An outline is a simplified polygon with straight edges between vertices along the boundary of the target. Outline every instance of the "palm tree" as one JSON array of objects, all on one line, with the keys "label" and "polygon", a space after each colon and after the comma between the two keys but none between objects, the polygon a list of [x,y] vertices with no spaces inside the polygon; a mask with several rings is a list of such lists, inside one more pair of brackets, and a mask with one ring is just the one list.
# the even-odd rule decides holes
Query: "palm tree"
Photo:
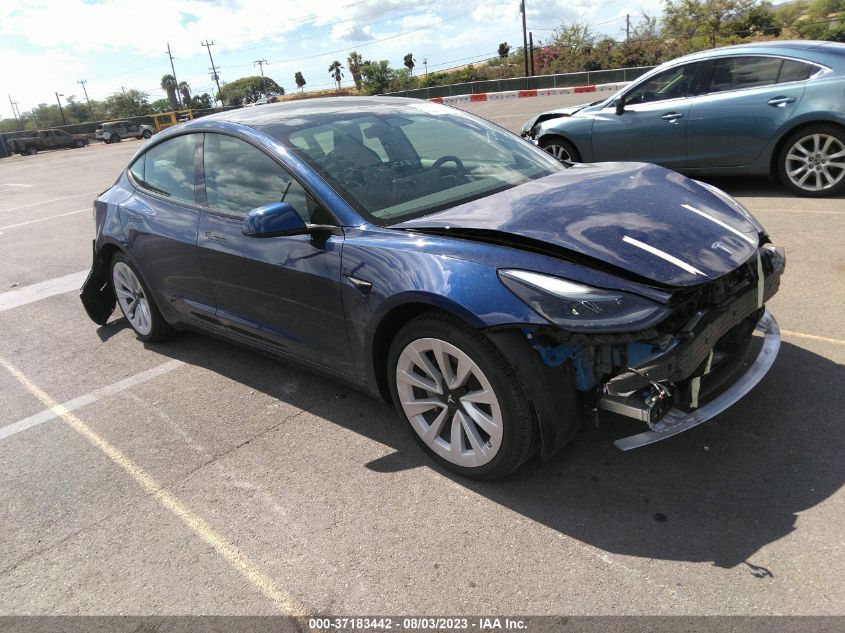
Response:
[{"label": "palm tree", "polygon": [[404,56],[404,64],[408,69],[411,75],[413,74],[413,69],[415,65],[415,60],[412,53],[409,53]]},{"label": "palm tree", "polygon": [[178,88],[182,98],[182,102],[186,108],[191,102],[190,86],[186,81],[182,81],[178,83]]},{"label": "palm tree", "polygon": [[164,74],[161,80],[161,88],[166,91],[168,100],[172,109],[176,111],[179,107],[179,102],[177,94],[177,88],[178,88],[176,80],[172,74]]},{"label": "palm tree", "polygon": [[335,60],[331,64],[328,69],[329,74],[332,75],[337,85],[337,89],[340,90],[341,86],[341,78],[344,76],[341,70],[343,67],[339,61]]},{"label": "palm tree", "polygon": [[356,89],[360,90],[361,86],[361,67],[364,63],[361,55],[354,51],[348,55],[347,62],[347,66],[351,73],[355,84]]}]

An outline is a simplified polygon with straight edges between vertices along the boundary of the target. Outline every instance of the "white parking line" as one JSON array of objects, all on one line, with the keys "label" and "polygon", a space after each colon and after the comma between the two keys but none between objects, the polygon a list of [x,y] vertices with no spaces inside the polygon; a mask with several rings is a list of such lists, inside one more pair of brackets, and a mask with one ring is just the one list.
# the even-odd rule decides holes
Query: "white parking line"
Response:
[{"label": "white parking line", "polygon": [[173,360],[139,373],[120,381],[96,390],[13,423],[0,427],[0,441],[30,428],[60,417],[63,412],[76,410],[103,398],[110,396],[167,373],[184,365],[183,361]]},{"label": "white parking line", "polygon": [[85,208],[56,215],[40,218],[0,227],[0,236],[6,230],[19,227],[63,217],[91,211],[90,207]]},{"label": "white parking line", "polygon": [[84,281],[88,274],[87,270],[23,287],[0,294],[0,312],[19,307],[45,298],[79,289]]},{"label": "white parking line", "polygon": [[99,190],[94,192],[90,192],[66,196],[38,202],[35,202],[5,209],[0,209],[0,213],[14,211],[35,206],[81,197],[95,195],[101,193]]}]

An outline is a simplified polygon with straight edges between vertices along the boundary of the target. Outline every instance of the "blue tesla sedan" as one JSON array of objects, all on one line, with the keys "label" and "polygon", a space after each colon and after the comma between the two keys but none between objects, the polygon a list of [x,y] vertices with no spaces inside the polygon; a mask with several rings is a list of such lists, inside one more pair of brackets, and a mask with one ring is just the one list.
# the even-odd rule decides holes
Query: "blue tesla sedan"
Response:
[{"label": "blue tesla sedan", "polygon": [[582,165],[570,168],[515,135],[464,112],[417,100],[393,98],[342,98],[269,105],[204,117],[166,130],[141,149],[113,186],[95,200],[96,233],[92,271],[81,292],[82,303],[95,323],[105,324],[117,305],[141,341],[158,343],[182,328],[208,332],[300,364],[394,402],[400,417],[435,461],[460,474],[481,479],[504,477],[538,451],[546,459],[574,436],[582,413],[626,416],[634,431],[616,443],[624,450],[669,437],[715,416],[747,393],[772,365],[780,342],[777,324],[764,306],[777,289],[786,260],[756,219],[726,193],[658,166],[632,163]]},{"label": "blue tesla sedan", "polygon": [[590,161],[637,160],[659,164],[689,174],[769,175],[779,177],[783,184],[799,195],[819,197],[839,194],[845,190],[845,44],[810,41],[784,41],[739,45],[700,52],[665,63],[607,99],[592,104],[543,112],[526,122],[521,133],[564,161]]}]

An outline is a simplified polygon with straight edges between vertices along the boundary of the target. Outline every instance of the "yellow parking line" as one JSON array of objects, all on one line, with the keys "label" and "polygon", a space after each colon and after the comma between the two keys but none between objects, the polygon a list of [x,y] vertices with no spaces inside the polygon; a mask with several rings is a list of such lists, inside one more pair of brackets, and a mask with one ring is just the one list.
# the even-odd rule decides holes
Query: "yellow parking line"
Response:
[{"label": "yellow parking line", "polygon": [[22,385],[45,405],[59,416],[72,428],[119,466],[155,500],[185,523],[191,531],[217,552],[225,561],[239,572],[261,593],[273,602],[281,612],[292,615],[306,615],[306,609],[277,585],[273,579],[262,571],[232,544],[214,530],[210,524],[182,504],[176,497],[166,490],[148,473],[130,459],[119,449],[100,436],[84,422],[52,398],[12,364],[0,356],[0,364]]},{"label": "yellow parking line", "polygon": [[780,330],[783,335],[803,338],[841,345],[845,345],[845,340],[834,338],[815,335],[799,332],[787,330]]}]

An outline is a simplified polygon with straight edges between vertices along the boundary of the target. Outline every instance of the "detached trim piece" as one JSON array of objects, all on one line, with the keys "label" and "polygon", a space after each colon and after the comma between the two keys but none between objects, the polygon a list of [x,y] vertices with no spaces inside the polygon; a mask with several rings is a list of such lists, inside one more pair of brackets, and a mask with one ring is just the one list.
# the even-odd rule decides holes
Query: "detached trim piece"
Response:
[{"label": "detached trim piece", "polygon": [[651,430],[635,435],[616,440],[615,444],[619,449],[626,451],[660,441],[686,431],[707,421],[729,408],[751,391],[769,371],[777,356],[781,343],[780,331],[776,320],[767,309],[755,328],[765,335],[763,344],[758,356],[743,376],[722,394],[693,413],[688,413],[676,408],[669,411],[655,426],[655,430]]}]

